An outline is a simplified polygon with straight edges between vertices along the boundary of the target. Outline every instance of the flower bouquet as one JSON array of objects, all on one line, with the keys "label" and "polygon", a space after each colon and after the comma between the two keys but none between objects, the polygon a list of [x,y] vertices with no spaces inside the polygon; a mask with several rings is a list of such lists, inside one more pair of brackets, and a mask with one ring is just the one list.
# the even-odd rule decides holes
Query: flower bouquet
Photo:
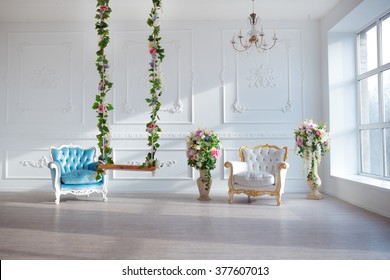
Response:
[{"label": "flower bouquet", "polygon": [[199,129],[195,132],[191,132],[187,139],[187,151],[188,165],[204,173],[204,177],[200,179],[204,184],[205,191],[209,191],[211,186],[211,171],[215,168],[217,159],[221,156],[221,145],[218,136],[213,133],[213,131],[206,129]]},{"label": "flower bouquet", "polygon": [[297,130],[293,133],[295,134],[296,150],[297,154],[302,157],[305,161],[305,168],[307,172],[307,179],[308,183],[312,184],[314,189],[318,189],[321,183],[317,173],[319,165],[320,165],[322,156],[329,151],[329,134],[324,124],[319,125],[314,123],[312,119],[305,119],[302,124],[299,125]]}]

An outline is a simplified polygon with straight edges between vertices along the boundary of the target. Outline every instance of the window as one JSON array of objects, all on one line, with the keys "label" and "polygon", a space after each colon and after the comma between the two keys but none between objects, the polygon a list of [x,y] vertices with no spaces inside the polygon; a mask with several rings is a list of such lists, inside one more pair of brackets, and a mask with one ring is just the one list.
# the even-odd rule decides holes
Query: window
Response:
[{"label": "window", "polygon": [[361,174],[390,179],[390,12],[388,14],[380,18],[374,23],[361,31],[357,35],[357,71],[358,75],[357,82],[357,88],[359,99],[358,105],[359,119],[360,166],[360,172]]}]

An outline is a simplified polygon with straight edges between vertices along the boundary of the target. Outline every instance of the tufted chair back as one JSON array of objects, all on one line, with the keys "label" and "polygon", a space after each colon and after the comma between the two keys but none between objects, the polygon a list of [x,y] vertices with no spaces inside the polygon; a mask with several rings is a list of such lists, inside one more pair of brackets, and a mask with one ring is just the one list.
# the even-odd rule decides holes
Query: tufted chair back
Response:
[{"label": "tufted chair back", "polygon": [[241,161],[248,163],[248,171],[256,171],[267,172],[275,175],[277,171],[277,163],[282,162],[287,160],[287,147],[280,148],[276,146],[266,145],[258,146],[252,148],[245,146],[240,148],[240,153]]},{"label": "tufted chair back", "polygon": [[96,151],[94,147],[87,149],[83,149],[79,147],[75,146],[70,147],[52,148],[50,150],[51,156],[53,161],[58,162],[61,170],[61,174],[76,170],[87,169],[87,167],[90,163],[94,162]]}]

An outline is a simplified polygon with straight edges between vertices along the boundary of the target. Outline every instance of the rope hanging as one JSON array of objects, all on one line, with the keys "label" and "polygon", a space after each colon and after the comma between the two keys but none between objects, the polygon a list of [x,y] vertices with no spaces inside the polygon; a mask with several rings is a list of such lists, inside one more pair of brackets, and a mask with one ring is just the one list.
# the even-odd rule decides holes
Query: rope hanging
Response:
[{"label": "rope hanging", "polygon": [[[109,127],[108,112],[113,110],[113,106],[106,102],[106,97],[113,85],[109,78],[108,71],[109,67],[109,63],[106,57],[105,50],[110,40],[107,21],[112,10],[109,6],[109,0],[97,0],[96,18],[97,21],[95,27],[99,38],[96,64],[100,79],[98,86],[98,93],[94,102],[92,108],[96,110],[98,122],[97,126],[100,133],[96,135],[98,142],[98,147],[100,151],[99,160],[100,163],[113,164],[112,149],[110,146],[111,142],[111,136]],[[99,180],[105,171],[101,169],[97,169],[96,179]]]},{"label": "rope hanging", "polygon": [[109,63],[105,54],[105,50],[110,40],[107,21],[112,10],[109,6],[109,0],[97,0],[96,21],[95,28],[99,37],[96,65],[100,78],[98,86],[99,93],[97,95],[92,107],[97,113],[98,122],[97,126],[100,133],[96,135],[100,152],[99,161],[96,178],[98,181],[107,169],[150,171],[154,171],[159,167],[163,165],[157,161],[155,155],[160,145],[158,141],[160,137],[159,134],[162,131],[157,122],[161,119],[157,116],[161,106],[159,99],[163,91],[163,84],[161,76],[161,64],[165,57],[164,50],[161,45],[159,14],[161,10],[161,0],[152,0],[152,6],[147,23],[152,29],[152,33],[148,36],[149,46],[149,52],[151,56],[151,61],[149,64],[149,81],[151,85],[150,92],[150,97],[145,99],[151,109],[150,116],[150,120],[146,125],[146,131],[148,134],[148,144],[150,151],[147,155],[144,162],[139,165],[114,164],[112,155],[111,140],[108,117],[108,112],[113,110],[113,106],[106,102],[106,97],[113,84],[110,80],[108,75]]},{"label": "rope hanging", "polygon": [[160,32],[159,12],[161,9],[161,0],[152,0],[153,4],[147,23],[152,29],[152,34],[148,37],[149,45],[149,52],[151,56],[151,59],[149,71],[149,81],[151,85],[150,93],[150,97],[145,99],[151,109],[150,117],[151,119],[146,125],[146,130],[149,134],[148,139],[148,146],[150,147],[150,151],[147,155],[145,161],[145,166],[159,166],[155,155],[157,150],[160,146],[158,142],[161,129],[157,123],[159,119],[158,112],[160,110],[161,104],[159,100],[163,91],[163,84],[161,76],[161,64],[165,57],[163,49],[160,44],[161,38],[159,34]]}]

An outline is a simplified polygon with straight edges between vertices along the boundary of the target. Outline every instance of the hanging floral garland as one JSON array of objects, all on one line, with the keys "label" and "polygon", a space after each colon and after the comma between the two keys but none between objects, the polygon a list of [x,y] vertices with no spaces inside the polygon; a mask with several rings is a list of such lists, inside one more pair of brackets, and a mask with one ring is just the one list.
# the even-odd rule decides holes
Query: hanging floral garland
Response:
[{"label": "hanging floral garland", "polygon": [[162,0],[152,0],[153,4],[147,23],[153,29],[151,34],[148,38],[149,44],[149,52],[151,56],[151,59],[149,71],[149,81],[151,85],[150,93],[150,97],[145,99],[151,108],[150,116],[151,120],[146,124],[146,130],[149,134],[148,139],[148,145],[151,149],[149,153],[147,154],[145,162],[142,166],[153,166],[157,167],[158,163],[155,157],[156,152],[160,145],[158,142],[161,129],[157,123],[159,119],[158,112],[161,106],[159,99],[161,97],[163,90],[163,84],[161,74],[161,64],[165,56],[164,54],[164,50],[161,46],[160,27],[159,16],[159,12],[161,9],[161,4]]},{"label": "hanging floral garland", "polygon": [[[98,45],[99,49],[96,53],[97,54],[96,65],[100,77],[100,81],[98,85],[98,93],[92,107],[97,113],[98,124],[97,125],[100,133],[96,135],[98,142],[98,146],[100,151],[99,160],[100,163],[113,164],[112,149],[110,146],[111,138],[109,126],[108,113],[109,111],[113,110],[113,106],[105,101],[106,96],[110,89],[112,88],[113,84],[110,80],[108,75],[109,63],[106,57],[105,49],[110,40],[107,21],[112,10],[109,6],[109,0],[97,0],[96,18],[97,20],[95,28],[99,37]],[[99,180],[105,171],[97,168],[96,180]]]}]

